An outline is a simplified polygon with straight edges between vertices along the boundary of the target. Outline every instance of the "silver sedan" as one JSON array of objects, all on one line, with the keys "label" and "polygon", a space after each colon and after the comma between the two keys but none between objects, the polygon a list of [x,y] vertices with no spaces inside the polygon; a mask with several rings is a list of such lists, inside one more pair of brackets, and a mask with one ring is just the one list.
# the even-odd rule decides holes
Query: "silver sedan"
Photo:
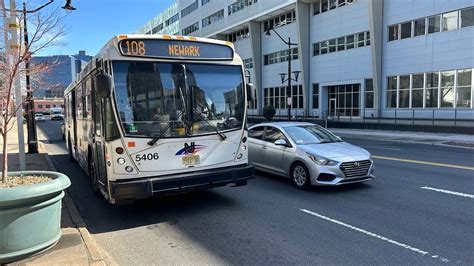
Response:
[{"label": "silver sedan", "polygon": [[369,152],[361,148],[345,142],[329,131],[315,124],[302,122],[273,122],[255,125],[249,128],[249,161],[259,170],[290,178],[297,187],[302,189],[314,185],[338,185],[368,181],[375,178],[374,173],[375,167]]}]

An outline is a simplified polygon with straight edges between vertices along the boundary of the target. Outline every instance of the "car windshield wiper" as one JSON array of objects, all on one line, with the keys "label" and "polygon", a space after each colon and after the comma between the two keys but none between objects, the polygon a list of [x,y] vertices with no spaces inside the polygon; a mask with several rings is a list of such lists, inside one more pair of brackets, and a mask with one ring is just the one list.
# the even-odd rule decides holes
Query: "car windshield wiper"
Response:
[{"label": "car windshield wiper", "polygon": [[193,108],[193,111],[200,115],[201,120],[205,121],[220,137],[220,140],[223,141],[227,138],[225,134],[220,131],[216,126],[209,122],[209,120],[204,116],[204,112],[200,111],[195,108]]}]

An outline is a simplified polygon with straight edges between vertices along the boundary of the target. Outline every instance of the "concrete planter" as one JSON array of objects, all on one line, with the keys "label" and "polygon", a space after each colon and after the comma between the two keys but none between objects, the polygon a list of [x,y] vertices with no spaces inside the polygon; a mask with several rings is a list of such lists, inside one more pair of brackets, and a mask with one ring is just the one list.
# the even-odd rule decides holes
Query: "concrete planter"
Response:
[{"label": "concrete planter", "polygon": [[[64,195],[64,190],[71,185],[69,178],[61,173],[45,171],[25,171],[22,175],[44,175],[52,177],[53,180],[43,183],[12,188],[0,188],[0,264],[16,261],[45,250],[55,245],[61,237],[61,230],[60,226],[61,216],[61,200]],[[20,175],[20,172],[10,172],[9,176],[16,175]]]}]

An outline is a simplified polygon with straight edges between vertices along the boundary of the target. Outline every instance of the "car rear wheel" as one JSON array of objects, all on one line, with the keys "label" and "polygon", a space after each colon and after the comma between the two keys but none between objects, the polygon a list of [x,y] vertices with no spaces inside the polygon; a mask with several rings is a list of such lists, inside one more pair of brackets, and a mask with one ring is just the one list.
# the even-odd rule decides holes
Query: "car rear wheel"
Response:
[{"label": "car rear wheel", "polygon": [[295,186],[300,189],[307,189],[310,185],[311,184],[310,179],[310,175],[308,170],[306,166],[302,163],[297,163],[292,167],[291,172],[291,178]]}]

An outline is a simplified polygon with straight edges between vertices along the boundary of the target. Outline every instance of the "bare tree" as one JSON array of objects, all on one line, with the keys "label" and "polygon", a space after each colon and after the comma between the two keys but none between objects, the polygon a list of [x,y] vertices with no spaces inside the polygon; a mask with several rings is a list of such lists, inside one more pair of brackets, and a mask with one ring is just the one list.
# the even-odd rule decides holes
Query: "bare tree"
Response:
[{"label": "bare tree", "polygon": [[[1,181],[5,183],[7,179],[8,167],[8,134],[14,125],[17,110],[21,110],[23,106],[27,103],[24,99],[21,104],[15,104],[14,97],[14,88],[16,81],[27,74],[24,65],[31,60],[33,55],[45,49],[54,45],[60,44],[60,38],[66,33],[62,24],[63,18],[58,10],[50,9],[29,14],[27,19],[29,40],[28,46],[22,41],[17,43],[13,43],[8,33],[10,27],[9,23],[4,23],[0,29],[2,31],[4,39],[0,46],[0,81],[0,101],[0,109],[2,112],[0,122],[0,133],[3,140],[2,177]],[[42,77],[53,70],[58,64],[53,63],[32,65],[28,68],[28,73],[33,82],[37,84],[44,84]],[[9,11],[5,8],[4,0],[0,0],[0,7],[3,18],[9,15]],[[23,33],[23,23],[17,23],[19,33]],[[22,22],[24,18],[20,11],[17,16],[17,21]]]}]

